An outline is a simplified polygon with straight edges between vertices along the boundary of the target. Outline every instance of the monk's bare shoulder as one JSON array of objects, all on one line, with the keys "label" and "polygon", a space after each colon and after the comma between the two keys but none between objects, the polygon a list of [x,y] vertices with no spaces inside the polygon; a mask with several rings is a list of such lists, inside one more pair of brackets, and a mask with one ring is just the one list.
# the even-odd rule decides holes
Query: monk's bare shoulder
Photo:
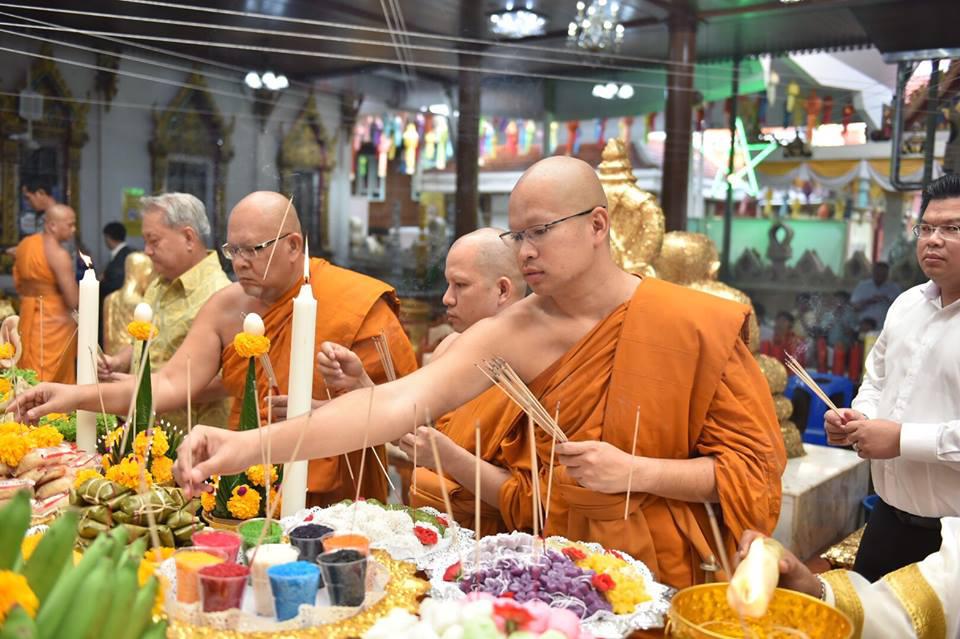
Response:
[{"label": "monk's bare shoulder", "polygon": [[213,294],[203,306],[196,319],[195,324],[200,324],[219,335],[223,343],[229,342],[242,326],[244,312],[249,298],[238,283],[232,283]]},{"label": "monk's bare shoulder", "polygon": [[431,360],[434,360],[442,356],[453,344],[462,333],[452,332],[442,339],[433,351],[431,355]]}]

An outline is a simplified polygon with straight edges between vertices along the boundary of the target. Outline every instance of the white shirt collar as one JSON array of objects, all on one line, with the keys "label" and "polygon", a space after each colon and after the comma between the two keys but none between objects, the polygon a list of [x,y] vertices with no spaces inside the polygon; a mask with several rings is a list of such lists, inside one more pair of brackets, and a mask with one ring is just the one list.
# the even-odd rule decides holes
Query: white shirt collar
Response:
[{"label": "white shirt collar", "polygon": [[113,248],[110,252],[110,258],[111,260],[118,254],[120,250],[127,246],[126,242],[121,242]]}]

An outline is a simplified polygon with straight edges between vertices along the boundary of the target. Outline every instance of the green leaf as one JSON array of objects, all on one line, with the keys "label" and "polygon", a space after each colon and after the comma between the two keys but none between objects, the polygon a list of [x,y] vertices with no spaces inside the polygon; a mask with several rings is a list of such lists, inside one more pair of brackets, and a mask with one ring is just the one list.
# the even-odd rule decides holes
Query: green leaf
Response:
[{"label": "green leaf", "polygon": [[143,369],[142,375],[137,393],[136,406],[136,410],[135,429],[137,433],[146,431],[148,427],[153,406],[152,397],[151,370],[149,353],[146,348],[146,342],[144,342],[141,356]]},{"label": "green leaf", "polygon": [[249,358],[240,414],[239,427],[240,431],[256,429],[258,426],[257,394],[255,376],[255,358]]}]

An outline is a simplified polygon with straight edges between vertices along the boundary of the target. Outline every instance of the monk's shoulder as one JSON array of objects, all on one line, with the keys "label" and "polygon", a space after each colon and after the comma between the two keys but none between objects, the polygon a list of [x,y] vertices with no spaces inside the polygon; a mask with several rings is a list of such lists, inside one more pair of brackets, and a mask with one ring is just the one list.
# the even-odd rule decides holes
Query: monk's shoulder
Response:
[{"label": "monk's shoulder", "polygon": [[341,312],[349,312],[361,317],[366,315],[379,298],[385,297],[395,313],[399,308],[399,302],[394,287],[387,283],[372,277],[323,261],[319,266],[311,269],[312,278],[311,282],[315,296],[319,299],[334,299],[338,301]]},{"label": "monk's shoulder", "polygon": [[631,310],[635,308],[644,315],[644,323],[657,326],[676,334],[683,333],[717,336],[730,333],[735,334],[744,332],[750,308],[744,304],[654,278],[649,278],[638,289],[630,306]]}]

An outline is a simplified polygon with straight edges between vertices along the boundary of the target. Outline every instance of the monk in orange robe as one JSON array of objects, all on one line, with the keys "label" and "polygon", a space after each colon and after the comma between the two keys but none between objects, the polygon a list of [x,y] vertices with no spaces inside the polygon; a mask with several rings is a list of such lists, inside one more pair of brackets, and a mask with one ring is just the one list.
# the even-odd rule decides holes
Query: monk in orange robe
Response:
[{"label": "monk in orange robe", "polygon": [[[417,369],[416,358],[409,340],[398,320],[399,300],[394,289],[385,283],[355,272],[337,267],[322,259],[312,258],[310,262],[310,282],[314,297],[318,300],[315,345],[321,345],[325,340],[348,345],[358,356],[374,382],[385,382],[387,378],[372,338],[384,331],[387,337],[396,374],[400,377]],[[308,506],[324,506],[355,497],[355,487],[349,471],[359,472],[361,452],[349,452],[350,468],[342,455],[310,461],[308,479]],[[262,315],[270,342],[270,355],[279,388],[273,389],[273,394],[286,395],[289,383],[289,365],[291,350],[293,299],[300,291],[302,282],[298,281]],[[232,396],[241,398],[247,372],[247,360],[238,356],[230,343],[222,351],[222,372],[224,385]],[[377,462],[367,458],[359,493],[366,497],[387,500],[388,484]],[[257,385],[262,415],[265,421],[269,381],[262,367],[257,367]],[[314,399],[327,399],[323,377],[315,374],[313,392]],[[234,429],[239,422],[240,402],[234,402],[230,423]],[[376,454],[386,468],[386,449],[382,446],[367,451]]]},{"label": "monk in orange robe", "polygon": [[41,380],[74,384],[76,371],[76,324],[72,315],[78,304],[78,289],[73,262],[63,243],[74,237],[76,230],[76,214],[68,205],[56,204],[45,210],[43,231],[25,238],[18,244],[13,272],[15,286],[21,300],[20,327],[23,345],[23,353],[19,366],[35,370]]},{"label": "monk in orange robe", "polygon": [[[481,426],[480,474],[481,518],[479,527],[483,535],[530,528],[529,510],[520,506],[529,502],[532,491],[528,438],[524,429],[514,427],[520,409],[501,391],[493,387],[466,405],[440,418],[435,429],[422,426],[400,439],[399,445],[410,461],[416,458],[417,463],[410,489],[410,504],[416,507],[428,506],[445,511],[441,482],[446,484],[454,518],[465,527],[475,527],[476,443],[476,424]],[[434,352],[434,358],[441,356],[465,330],[479,321],[497,314],[524,297],[527,289],[512,252],[500,239],[501,229],[483,228],[460,237],[451,246],[446,259],[445,272],[448,287],[443,298],[448,319],[455,332],[445,338]],[[318,353],[318,368],[330,387],[347,390],[373,385],[357,356],[339,345],[328,344]],[[445,477],[438,476],[430,441],[435,440]]]}]

